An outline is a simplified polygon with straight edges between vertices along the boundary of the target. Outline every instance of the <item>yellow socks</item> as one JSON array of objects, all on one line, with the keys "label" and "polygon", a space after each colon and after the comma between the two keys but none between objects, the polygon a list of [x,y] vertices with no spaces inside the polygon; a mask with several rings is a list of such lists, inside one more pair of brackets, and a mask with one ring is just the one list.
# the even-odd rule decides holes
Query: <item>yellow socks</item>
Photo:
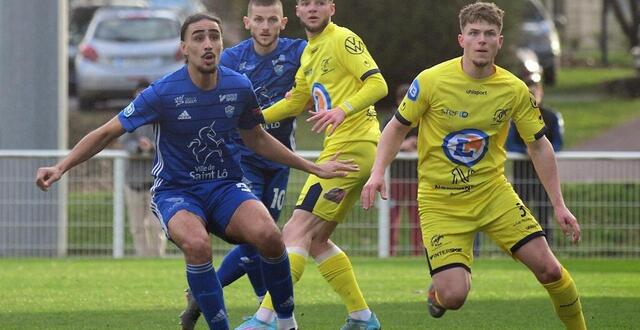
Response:
[{"label": "yellow socks", "polygon": [[578,293],[574,282],[569,273],[562,267],[562,275],[559,281],[546,284],[543,284],[550,296],[558,316],[567,329],[575,330],[582,329],[586,329],[586,326]]},{"label": "yellow socks", "polygon": [[[294,285],[299,281],[303,274],[306,264],[306,260],[308,255],[306,251],[291,248],[287,250],[290,264],[292,279]],[[260,306],[261,308],[265,308],[273,311],[274,309],[272,303],[271,298],[269,293],[267,293],[264,298]]]},{"label": "yellow socks", "polygon": [[360,289],[356,281],[351,262],[345,253],[337,247],[327,252],[334,255],[326,256],[326,259],[320,256],[316,259],[319,263],[318,268],[322,275],[332,287],[335,292],[339,294],[346,306],[349,313],[364,310],[368,310],[368,306],[365,301]]}]

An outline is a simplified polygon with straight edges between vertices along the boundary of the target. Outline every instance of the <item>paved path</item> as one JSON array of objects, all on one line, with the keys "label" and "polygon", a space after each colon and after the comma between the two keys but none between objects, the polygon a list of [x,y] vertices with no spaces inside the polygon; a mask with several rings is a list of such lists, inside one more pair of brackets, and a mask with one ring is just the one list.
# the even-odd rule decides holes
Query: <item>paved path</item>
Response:
[{"label": "paved path", "polygon": [[634,119],[626,123],[621,124],[606,131],[600,135],[578,146],[566,150],[571,151],[640,151],[640,115]]},{"label": "paved path", "polygon": [[[561,160],[558,162],[560,177],[562,182],[636,182],[640,179],[640,161],[636,160],[623,161],[603,160],[592,161],[578,160]],[[565,150],[570,151],[640,151],[640,115],[634,119],[607,130],[598,136],[578,146],[573,147]]]}]

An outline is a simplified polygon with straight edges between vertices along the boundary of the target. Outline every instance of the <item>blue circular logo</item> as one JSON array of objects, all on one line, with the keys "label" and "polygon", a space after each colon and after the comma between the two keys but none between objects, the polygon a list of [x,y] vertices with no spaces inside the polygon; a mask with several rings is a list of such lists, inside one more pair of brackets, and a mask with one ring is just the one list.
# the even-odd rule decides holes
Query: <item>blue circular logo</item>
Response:
[{"label": "blue circular logo", "polygon": [[452,162],[469,167],[473,166],[483,158],[488,149],[489,143],[488,136],[485,132],[475,129],[465,129],[459,131],[453,132],[447,135],[444,139],[442,147],[445,154]]}]

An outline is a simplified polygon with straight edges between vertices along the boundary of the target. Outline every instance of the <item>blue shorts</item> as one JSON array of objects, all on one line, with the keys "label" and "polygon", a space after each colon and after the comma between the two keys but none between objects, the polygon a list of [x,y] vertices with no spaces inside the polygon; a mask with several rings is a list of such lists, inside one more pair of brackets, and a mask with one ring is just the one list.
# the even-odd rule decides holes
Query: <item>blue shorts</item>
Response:
[{"label": "blue shorts", "polygon": [[168,228],[168,224],[172,217],[180,210],[185,210],[198,216],[204,220],[206,224],[207,231],[225,240],[229,241],[224,233],[227,226],[237,208],[246,200],[258,200],[245,184],[234,180],[221,180],[213,182],[208,182],[187,187],[157,191],[154,194],[151,203],[151,209],[160,221],[166,236],[170,239]]},{"label": "blue shorts", "polygon": [[248,162],[240,162],[244,172],[243,181],[262,202],[267,208],[272,218],[277,222],[284,204],[290,169],[288,168],[277,168],[267,169],[255,166]]}]

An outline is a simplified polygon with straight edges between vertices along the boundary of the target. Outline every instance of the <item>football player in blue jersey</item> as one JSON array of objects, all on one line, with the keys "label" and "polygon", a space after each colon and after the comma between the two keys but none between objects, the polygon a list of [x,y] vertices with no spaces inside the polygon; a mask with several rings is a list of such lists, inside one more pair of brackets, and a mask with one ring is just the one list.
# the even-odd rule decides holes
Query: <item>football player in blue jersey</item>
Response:
[{"label": "football player in blue jersey", "polygon": [[36,178],[37,187],[45,191],[67,171],[90,158],[123,134],[146,124],[154,124],[156,148],[154,160],[151,209],[160,221],[167,237],[183,251],[186,263],[186,276],[191,290],[211,329],[229,329],[221,285],[212,264],[210,232],[229,242],[251,244],[257,248],[266,285],[277,307],[279,329],[296,329],[297,325],[293,316],[294,302],[289,262],[281,234],[267,210],[242,181],[243,174],[239,162],[239,148],[233,137],[238,132],[247,146],[261,155],[295,168],[326,177],[342,176],[359,169],[350,161],[338,161],[336,156],[331,161],[317,165],[298,156],[264,131],[260,123],[261,117],[254,91],[249,80],[239,73],[218,65],[222,47],[222,30],[219,18],[204,14],[195,14],[186,19],[181,29],[181,48],[187,63],[184,67],[153,83],[116,116],[102,126],[86,135],[66,157],[53,166],[38,168]]},{"label": "football player in blue jersey", "polygon": [[[296,73],[300,65],[300,57],[307,43],[304,39],[280,38],[280,32],[286,27],[287,19],[283,13],[283,6],[280,0],[249,0],[247,14],[243,19],[244,26],[252,36],[231,48],[223,50],[220,60],[220,64],[248,77],[252,84],[261,108],[266,108],[283,98],[294,85]],[[289,174],[289,167],[266,159],[245,146],[239,136],[237,141],[240,148],[241,158],[241,166],[244,172],[243,181],[265,205],[273,219],[277,222],[284,203]],[[260,303],[267,292],[260,266],[260,258],[256,249],[249,244],[241,244],[230,250],[216,272],[223,288],[246,274]],[[294,133],[295,116],[273,123],[264,125],[265,130],[289,149],[295,149]],[[180,316],[180,322],[183,330],[192,330],[201,313],[192,295],[187,290],[187,306]]]}]

